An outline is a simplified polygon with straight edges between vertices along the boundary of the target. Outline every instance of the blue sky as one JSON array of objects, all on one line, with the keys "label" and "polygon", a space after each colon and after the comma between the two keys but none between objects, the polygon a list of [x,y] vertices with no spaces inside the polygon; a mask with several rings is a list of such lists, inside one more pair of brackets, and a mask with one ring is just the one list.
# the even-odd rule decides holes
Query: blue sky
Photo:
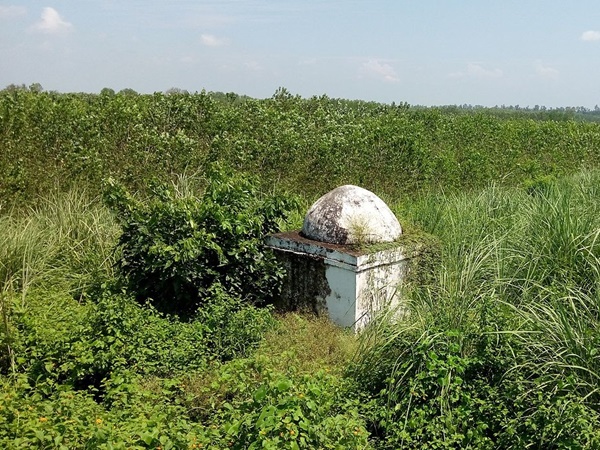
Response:
[{"label": "blue sky", "polygon": [[596,0],[212,0],[65,0],[25,1],[0,1],[0,88],[12,84],[40,83],[45,89],[66,92],[98,92],[103,88],[131,88],[143,94],[175,87],[193,92],[200,90],[230,92],[261,98],[270,97],[279,86],[304,97],[326,94],[330,97],[428,105],[463,104],[497,105],[594,106],[600,103],[600,1]]}]

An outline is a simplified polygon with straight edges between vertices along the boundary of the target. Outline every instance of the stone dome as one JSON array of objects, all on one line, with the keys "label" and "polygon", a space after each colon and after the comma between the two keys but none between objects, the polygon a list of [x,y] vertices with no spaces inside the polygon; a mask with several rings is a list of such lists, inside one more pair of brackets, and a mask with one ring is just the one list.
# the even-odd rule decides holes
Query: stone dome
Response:
[{"label": "stone dome", "polygon": [[301,233],[305,237],[321,242],[344,245],[369,243],[390,242],[397,240],[403,232],[397,219],[387,205],[376,194],[357,186],[345,185],[334,189],[317,200],[311,207],[305,217]]}]

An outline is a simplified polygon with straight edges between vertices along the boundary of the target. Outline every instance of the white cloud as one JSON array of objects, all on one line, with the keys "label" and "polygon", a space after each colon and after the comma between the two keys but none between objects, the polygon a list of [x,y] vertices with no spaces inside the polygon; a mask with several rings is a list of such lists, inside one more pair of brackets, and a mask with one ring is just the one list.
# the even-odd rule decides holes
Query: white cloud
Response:
[{"label": "white cloud", "polygon": [[43,9],[41,16],[41,20],[34,25],[33,29],[37,31],[49,34],[56,34],[70,31],[73,27],[73,25],[63,19],[55,9],[50,7],[47,7]]},{"label": "white cloud", "polygon": [[225,39],[216,37],[216,36],[209,34],[202,34],[201,37],[201,43],[206,46],[213,47],[217,47],[226,45],[229,42]]},{"label": "white cloud", "polygon": [[25,7],[12,5],[10,6],[0,6],[0,19],[10,19],[21,16],[26,14],[27,10]]},{"label": "white cloud", "polygon": [[367,76],[379,79],[383,81],[390,82],[399,82],[400,80],[396,72],[392,66],[384,62],[373,59],[365,62],[360,66],[359,73],[363,76]]},{"label": "white cloud", "polygon": [[599,41],[600,39],[600,31],[596,31],[590,30],[582,33],[580,39],[584,41]]},{"label": "white cloud", "polygon": [[450,77],[459,78],[467,77],[476,78],[499,78],[504,75],[502,70],[497,68],[493,69],[487,69],[482,65],[478,63],[468,63],[467,66],[466,71],[450,73],[449,75]]},{"label": "white cloud", "polygon": [[558,80],[560,73],[558,70],[548,66],[544,66],[541,62],[535,62],[535,68],[536,74],[542,78],[552,80]]},{"label": "white cloud", "polygon": [[469,63],[467,67],[467,74],[471,76],[477,77],[494,78],[498,78],[503,76],[503,71],[497,68],[493,69],[485,69],[482,65],[474,63]]}]

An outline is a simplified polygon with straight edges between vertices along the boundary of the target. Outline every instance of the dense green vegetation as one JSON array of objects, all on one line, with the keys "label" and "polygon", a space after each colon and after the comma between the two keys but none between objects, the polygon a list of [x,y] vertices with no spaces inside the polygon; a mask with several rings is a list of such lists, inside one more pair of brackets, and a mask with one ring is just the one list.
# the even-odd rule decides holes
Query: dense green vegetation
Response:
[{"label": "dense green vegetation", "polygon": [[598,355],[600,315],[600,172],[585,172],[559,181],[538,184],[528,189],[490,187],[478,193],[431,196],[413,208],[413,219],[426,230],[438,236],[443,243],[443,252],[434,283],[414,289],[409,296],[410,315],[399,323],[384,318],[364,335],[364,347],[351,373],[359,381],[360,391],[372,404],[367,407],[373,434],[382,448],[596,448],[600,445],[598,429],[600,359]]},{"label": "dense green vegetation", "polygon": [[[0,92],[0,448],[265,448],[394,449],[449,448],[562,449],[600,448],[600,125],[569,111],[411,107],[319,98],[300,99],[280,89],[271,99],[257,100],[231,95],[173,93],[148,95],[106,90],[100,95],[46,93],[38,90],[12,89]],[[266,233],[300,225],[302,207],[342,182],[369,187],[391,203],[408,233],[426,232],[441,243],[436,263],[405,290],[408,313],[399,319],[392,314],[379,317],[359,337],[346,333],[322,318],[276,312],[267,305],[279,288],[282,271],[260,243]]]},{"label": "dense green vegetation", "polygon": [[514,185],[543,176],[568,174],[580,168],[597,165],[600,131],[597,123],[573,120],[571,115],[558,111],[532,111],[495,109],[423,108],[331,99],[324,96],[303,100],[280,88],[271,99],[257,100],[232,95],[220,96],[206,93],[137,95],[107,92],[100,94],[63,94],[22,90],[0,90],[0,196],[3,204],[34,201],[42,193],[57,189],[65,191],[74,186],[85,186],[97,195],[103,178],[110,176],[134,190],[144,189],[154,177],[164,181],[176,174],[202,172],[211,163],[217,161],[242,171],[258,174],[269,188],[289,190],[313,198],[339,185],[349,183],[360,185],[390,199],[403,198],[418,192],[485,187],[490,181],[506,185]]}]

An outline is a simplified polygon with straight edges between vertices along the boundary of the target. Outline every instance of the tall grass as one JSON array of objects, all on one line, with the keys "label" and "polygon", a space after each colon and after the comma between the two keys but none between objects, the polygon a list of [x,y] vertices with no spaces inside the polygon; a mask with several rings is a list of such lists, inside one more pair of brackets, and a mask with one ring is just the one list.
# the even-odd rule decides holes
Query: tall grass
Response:
[{"label": "tall grass", "polygon": [[81,295],[112,278],[116,257],[114,249],[119,233],[119,229],[111,213],[98,198],[91,197],[83,190],[72,190],[66,193],[54,193],[45,198],[31,213],[32,220],[47,230],[47,236],[51,236],[57,249],[53,262],[55,269],[59,270],[61,279],[68,282],[74,293]]},{"label": "tall grass", "polygon": [[67,193],[53,194],[42,200],[38,206],[25,215],[21,212],[8,212],[0,218],[0,367],[15,366],[15,353],[12,343],[15,331],[10,317],[17,311],[24,311],[27,307],[27,300],[31,290],[45,291],[48,298],[54,297],[48,292],[60,290],[66,296],[79,297],[111,279],[115,257],[113,250],[117,237],[118,229],[109,211],[97,201],[86,196],[85,192],[73,191]]},{"label": "tall grass", "polygon": [[[399,323],[392,315],[382,317],[364,334],[353,375],[389,405],[402,405],[402,418],[396,409],[386,409],[388,416],[378,423],[395,436],[403,435],[416,420],[411,407],[435,422],[449,434],[458,411],[471,409],[474,397],[483,409],[500,402],[505,409],[486,418],[490,425],[497,421],[499,434],[529,426],[526,432],[538,436],[535,426],[551,437],[553,421],[539,425],[541,410],[552,416],[555,407],[559,419],[572,403],[600,412],[600,224],[600,173],[589,171],[564,179],[543,181],[526,189],[491,187],[479,193],[443,195],[423,199],[410,210],[412,222],[441,239],[443,248],[433,283],[413,289],[406,299],[408,312]],[[423,401],[415,385],[425,389]],[[481,431],[481,439],[491,439],[487,432]],[[565,435],[578,433],[575,425]],[[392,432],[391,422],[401,430]],[[469,414],[461,420],[476,420]]]},{"label": "tall grass", "polygon": [[521,322],[521,328],[530,332],[517,334],[522,341],[526,356],[521,364],[513,369],[531,373],[538,373],[540,377],[536,381],[552,392],[574,392],[581,396],[582,400],[597,408],[600,400],[600,355],[598,351],[600,343],[600,317],[599,313],[600,299],[597,293],[592,296],[584,292],[573,290],[569,295],[557,297],[554,292],[548,291],[546,295],[540,297],[514,310],[515,315]]},{"label": "tall grass", "polygon": [[10,320],[14,305],[17,300],[22,308],[24,305],[28,290],[43,277],[56,250],[55,242],[51,236],[47,240],[47,234],[45,229],[33,219],[18,219],[11,216],[2,216],[0,220],[0,358],[0,367],[7,364],[14,369],[15,361],[15,356],[12,344],[13,336]]},{"label": "tall grass", "polygon": [[39,222],[31,218],[21,219],[9,215],[0,218],[0,283],[2,283],[2,292],[18,292],[25,296],[28,288],[42,276],[50,260],[56,255],[56,240]]}]

